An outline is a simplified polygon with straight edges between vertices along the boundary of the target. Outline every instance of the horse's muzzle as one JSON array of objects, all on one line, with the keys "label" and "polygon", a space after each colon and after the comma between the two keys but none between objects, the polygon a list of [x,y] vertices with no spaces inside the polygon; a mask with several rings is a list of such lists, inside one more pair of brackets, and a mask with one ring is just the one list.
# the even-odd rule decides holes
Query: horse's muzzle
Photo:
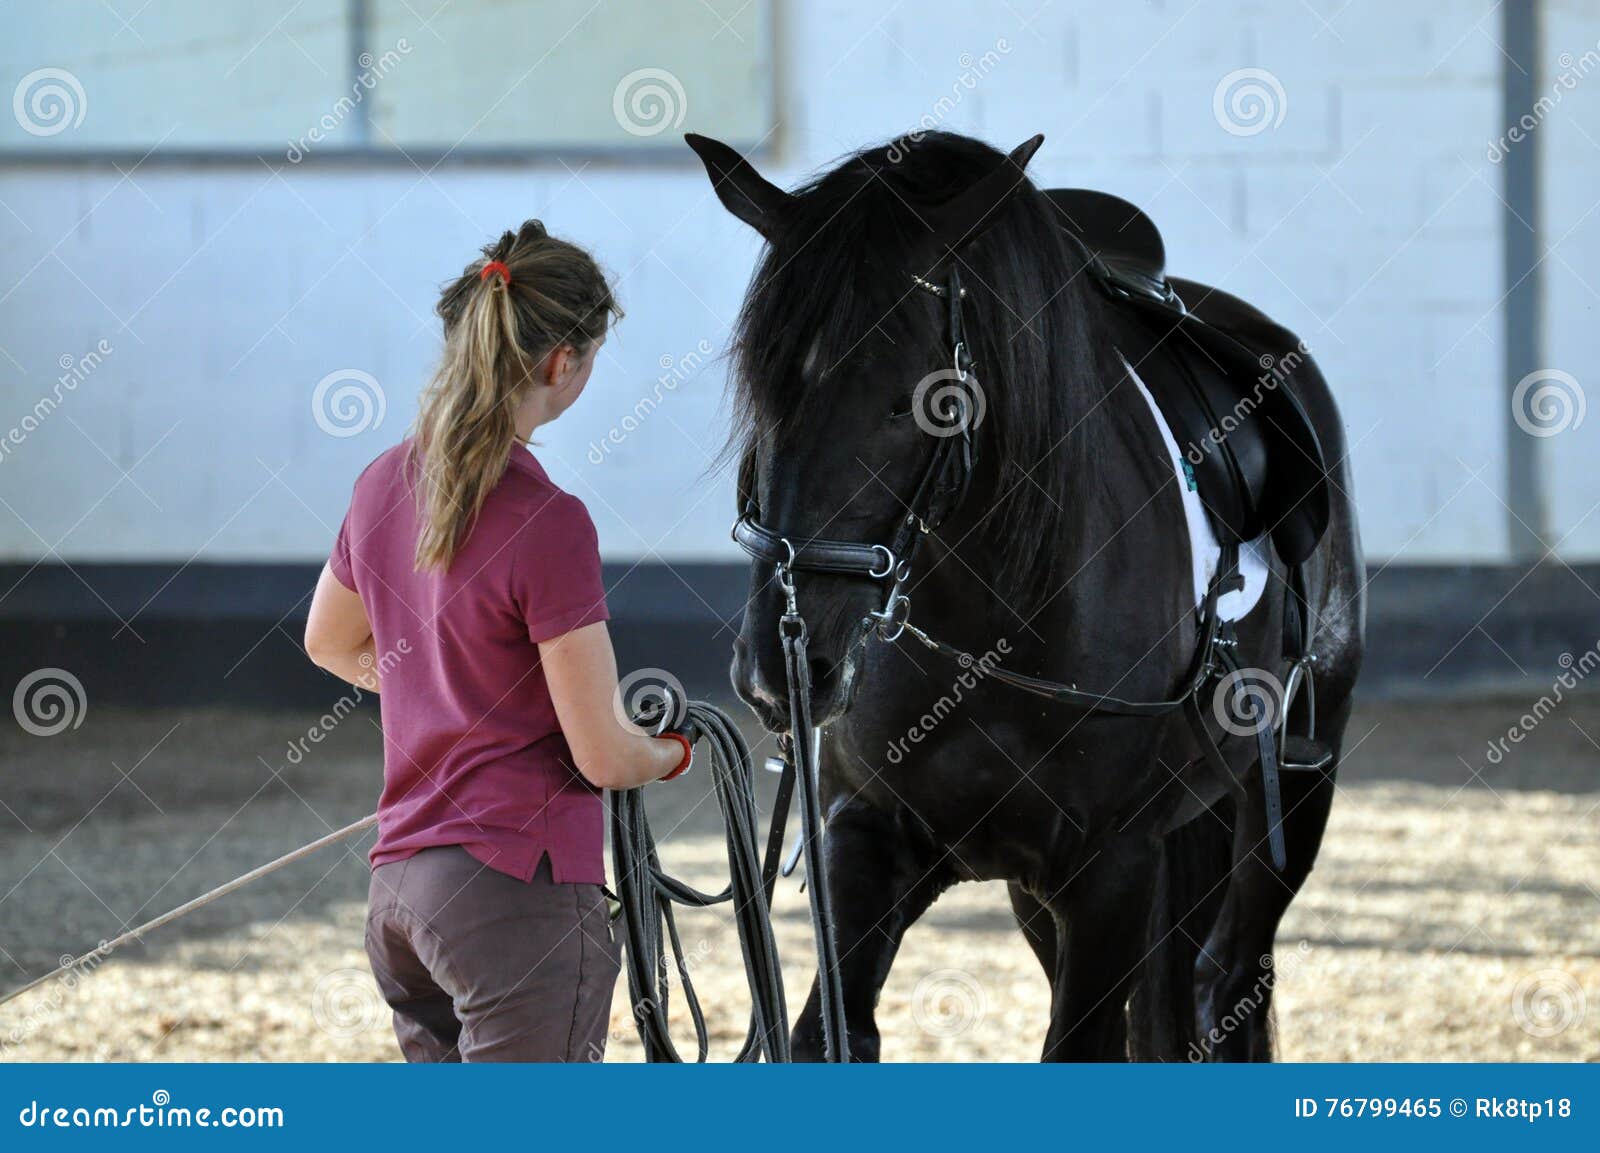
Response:
[{"label": "horse's muzzle", "polygon": [[[791,726],[788,682],[781,643],[775,633],[769,641],[757,645],[742,633],[735,641],[731,677],[736,693],[755,713],[765,728],[772,732],[787,732]],[[821,725],[836,719],[848,710],[854,698],[857,679],[854,661],[838,661],[811,655],[807,661],[811,676],[811,710],[813,724]]]}]

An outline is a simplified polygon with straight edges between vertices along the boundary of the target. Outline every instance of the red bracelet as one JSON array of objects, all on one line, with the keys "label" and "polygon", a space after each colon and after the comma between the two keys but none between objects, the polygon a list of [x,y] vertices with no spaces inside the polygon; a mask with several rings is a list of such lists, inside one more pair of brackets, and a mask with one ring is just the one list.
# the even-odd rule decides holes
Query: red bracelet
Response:
[{"label": "red bracelet", "polygon": [[683,747],[683,757],[679,764],[670,772],[658,779],[662,781],[669,781],[683,774],[691,766],[693,754],[693,745],[685,735],[675,732],[661,733],[658,739],[669,739],[677,741]]}]

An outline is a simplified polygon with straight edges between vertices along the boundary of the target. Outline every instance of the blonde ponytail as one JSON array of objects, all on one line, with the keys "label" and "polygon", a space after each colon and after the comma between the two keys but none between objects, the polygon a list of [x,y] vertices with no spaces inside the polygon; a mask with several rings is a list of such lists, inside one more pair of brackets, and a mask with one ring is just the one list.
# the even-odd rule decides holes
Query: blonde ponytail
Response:
[{"label": "blonde ponytail", "polygon": [[412,447],[420,524],[415,560],[416,568],[447,570],[488,495],[501,478],[516,439],[515,412],[535,369],[552,350],[570,344],[581,356],[603,337],[613,316],[621,315],[605,279],[588,252],[548,235],[540,221],[530,219],[515,233],[507,232],[443,291],[436,310],[444,321],[445,343],[440,366],[422,396]]}]

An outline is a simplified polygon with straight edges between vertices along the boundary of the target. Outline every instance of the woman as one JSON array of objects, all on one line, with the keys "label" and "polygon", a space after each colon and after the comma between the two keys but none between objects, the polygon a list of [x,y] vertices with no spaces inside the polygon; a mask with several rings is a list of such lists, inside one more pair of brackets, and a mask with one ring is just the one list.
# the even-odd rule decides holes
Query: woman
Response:
[{"label": "woman", "polygon": [[617,305],[590,255],[530,222],[505,234],[444,291],[437,308],[446,333],[442,364],[424,395],[413,435],[372,462],[357,480],[351,505],[315,592],[304,641],[315,663],[366,690],[380,692],[386,763],[370,891],[366,948],[405,1056],[412,1061],[598,1060],[603,1053],[618,959],[603,897],[603,788],[623,790],[682,773],[690,762],[691,742],[682,732],[655,737],[619,719],[613,705],[618,684],[595,531],[583,503],[555,486],[525,446],[536,429],[568,409],[583,391]]}]

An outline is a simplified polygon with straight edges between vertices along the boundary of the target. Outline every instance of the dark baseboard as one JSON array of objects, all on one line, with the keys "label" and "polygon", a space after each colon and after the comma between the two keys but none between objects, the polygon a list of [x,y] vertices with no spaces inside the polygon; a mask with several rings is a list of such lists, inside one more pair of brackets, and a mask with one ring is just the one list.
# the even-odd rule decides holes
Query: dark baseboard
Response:
[{"label": "dark baseboard", "polygon": [[[314,707],[332,700],[334,681],[308,663],[299,646],[307,600],[319,570],[317,564],[0,564],[0,688],[8,693],[28,673],[43,667],[64,668],[80,679],[93,703],[138,706],[217,704],[263,707]],[[1549,564],[1537,567],[1413,565],[1373,566],[1362,694],[1373,696],[1543,689],[1562,671],[1562,653],[1577,659],[1600,642],[1600,565]],[[655,564],[605,566],[621,668],[669,668],[696,692],[719,695],[725,690],[730,648],[748,586],[743,564]]]}]

